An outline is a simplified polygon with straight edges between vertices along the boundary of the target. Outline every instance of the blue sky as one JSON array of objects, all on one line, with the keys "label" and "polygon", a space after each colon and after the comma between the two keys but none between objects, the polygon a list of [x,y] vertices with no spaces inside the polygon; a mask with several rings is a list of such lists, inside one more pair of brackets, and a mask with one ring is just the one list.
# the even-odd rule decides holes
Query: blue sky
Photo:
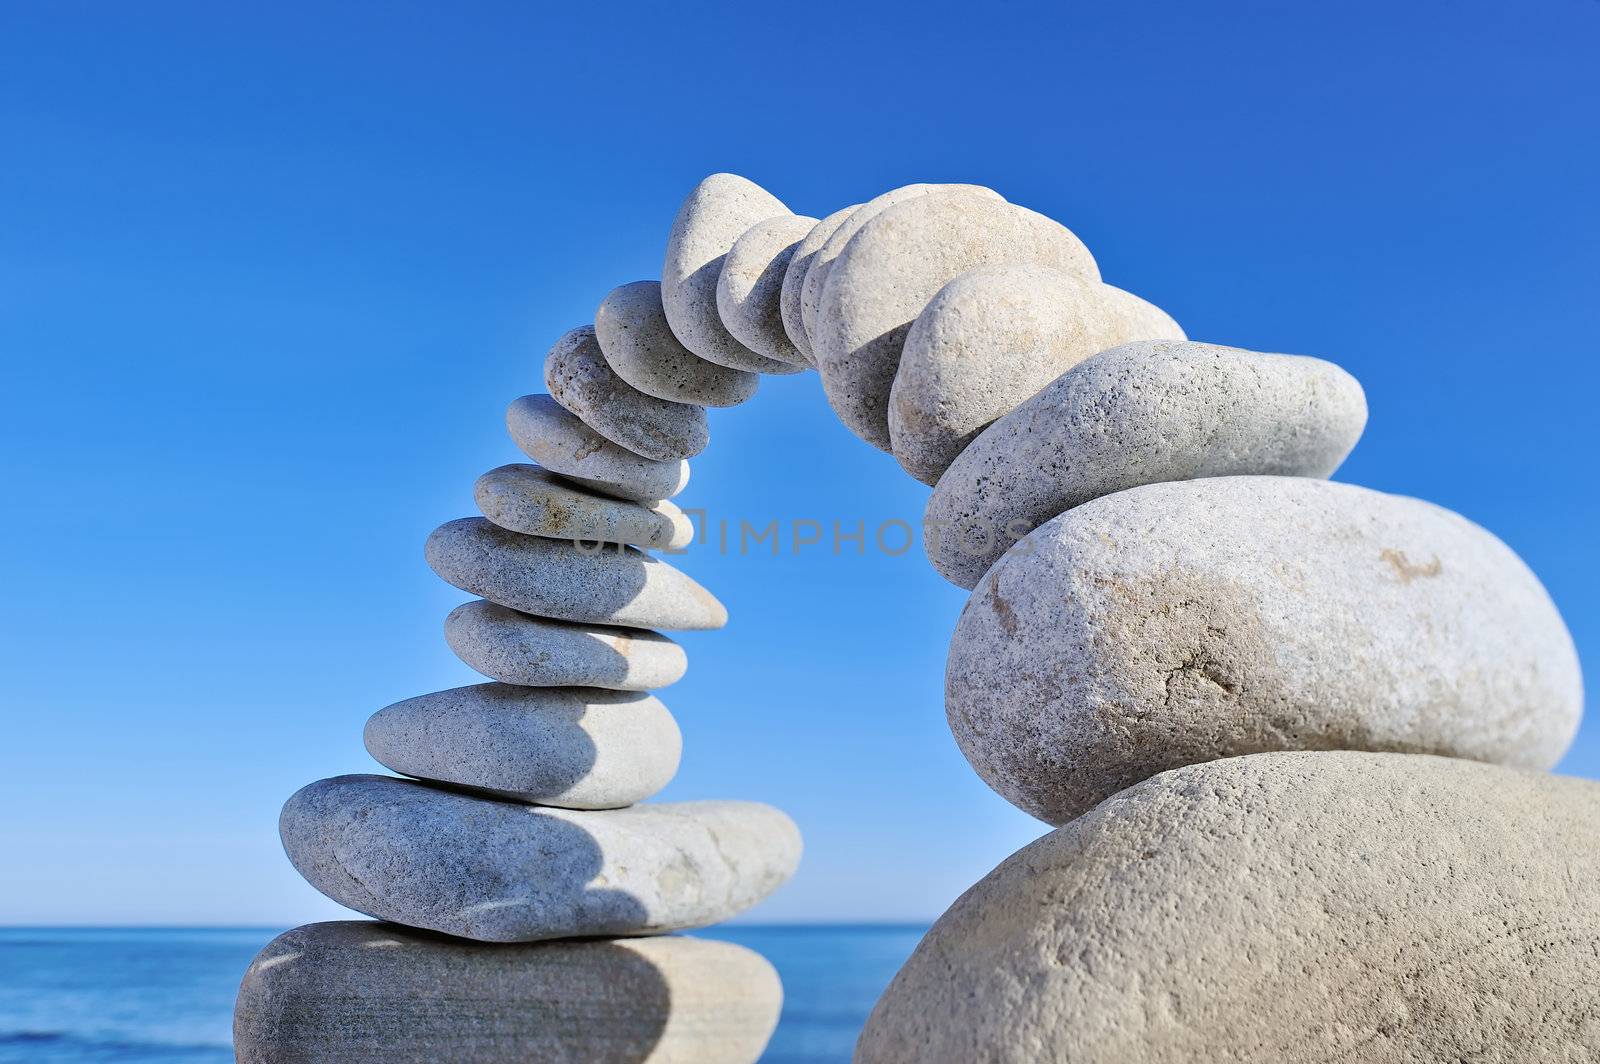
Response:
[{"label": "blue sky", "polygon": [[[505,403],[540,386],[543,351],[618,283],[655,276],[677,202],[707,172],[734,170],[814,216],[910,181],[976,181],[1065,222],[1089,243],[1108,280],[1156,301],[1198,339],[1333,358],[1368,389],[1372,424],[1339,478],[1436,500],[1488,526],[1528,559],[1562,607],[1585,661],[1600,661],[1600,599],[1594,564],[1600,157],[1600,2],[1543,0],[1521,5],[1456,1],[1403,4],[724,5],[324,4],[6,4],[0,19],[0,374],[6,519],[0,525],[5,725],[0,748],[0,922],[297,923],[339,911],[298,880],[277,846],[276,812],[293,789],[319,776],[374,769],[359,742],[365,716],[392,701],[476,679],[443,645],[441,619],[464,596],[432,577],[421,557],[429,529],[470,512],[473,478],[517,456],[501,427]],[[685,635],[691,674],[663,694],[686,734],[684,768],[663,798],[760,798],[789,810],[808,837],[799,877],[753,915],[765,920],[926,919],[1042,827],[991,794],[967,768],[943,723],[944,650],[965,594],[943,583],[919,555],[834,555],[826,547],[775,557],[696,551],[680,561],[731,607],[726,631]],[[927,490],[835,422],[810,375],[766,379],[755,401],[711,416],[712,442],[681,501],[733,520],[917,521]],[[1586,725],[1563,770],[1600,777],[1600,730]]]}]

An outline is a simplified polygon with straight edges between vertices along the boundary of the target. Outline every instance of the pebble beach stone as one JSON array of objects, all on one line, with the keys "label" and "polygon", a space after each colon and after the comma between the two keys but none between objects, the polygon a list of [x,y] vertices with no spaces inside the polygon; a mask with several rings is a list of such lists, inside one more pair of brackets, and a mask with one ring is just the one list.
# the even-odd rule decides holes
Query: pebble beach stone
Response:
[{"label": "pebble beach stone", "polygon": [[828,271],[811,337],[814,355],[830,405],[846,426],[874,446],[891,451],[887,409],[905,338],[911,324],[938,291],[963,272],[985,265],[1016,264],[1051,268],[1098,282],[1098,267],[1080,240],[1065,227],[1042,215],[998,199],[969,192],[946,191],[906,199],[872,218],[854,235]]},{"label": "pebble beach stone", "polygon": [[983,266],[962,274],[941,289],[915,319],[906,336],[890,395],[889,428],[895,456],[909,474],[930,486],[983,427],[1022,403],[1066,370],[1098,352],[1133,340],[1184,339],[1183,331],[1164,312],[1126,292],[1061,271],[1026,265]]},{"label": "pebble beach stone", "polygon": [[601,811],[548,808],[465,795],[391,777],[353,774],[315,782],[291,796],[280,817],[280,832],[291,862],[313,886],[340,904],[380,919],[481,941],[510,942],[581,936],[658,933],[720,922],[754,905],[792,875],[801,853],[798,830],[782,812],[759,803],[732,801],[664,803]]},{"label": "pebble beach stone", "polygon": [[661,300],[672,331],[686,348],[707,361],[737,369],[777,374],[798,372],[802,367],[762,356],[742,344],[728,332],[717,311],[717,288],[724,258],[737,239],[755,224],[793,213],[780,201],[748,179],[721,172],[707,177],[686,197],[671,227],[661,278]]},{"label": "pebble beach stone", "polygon": [[679,936],[491,946],[461,942],[380,922],[346,921],[305,925],[277,937],[257,955],[244,978],[234,1014],[234,1047],[240,1064],[281,1064],[287,1060],[335,1064],[525,1064],[530,1061],[583,1064],[750,1064],[760,1056],[776,1024],[783,995],[777,974],[761,956],[738,945]]},{"label": "pebble beach stone", "polygon": [[861,204],[854,204],[828,215],[815,225],[802,239],[793,253],[785,270],[780,297],[780,310],[785,332],[791,343],[810,365],[812,361],[811,343],[805,329],[802,303],[804,283],[810,266],[826,241]]},{"label": "pebble beach stone", "polygon": [[479,478],[473,492],[481,513],[499,527],[529,535],[587,543],[625,543],[650,548],[676,550],[690,545],[695,535],[693,523],[683,511],[670,502],[641,503],[594,495],[533,464],[514,464],[497,467]]},{"label": "pebble beach stone", "polygon": [[801,322],[813,345],[826,282],[834,264],[857,233],[869,222],[893,206],[931,194],[957,193],[1003,202],[1003,198],[992,190],[978,185],[916,183],[889,190],[851,211],[830,234],[813,256],[801,285]]},{"label": "pebble beach stone", "polygon": [[614,443],[646,458],[667,462],[688,458],[704,450],[710,439],[705,409],[701,406],[663,400],[641,392],[622,380],[606,362],[591,325],[568,331],[548,352],[544,367],[544,379],[550,396],[594,431]]},{"label": "pebble beach stone", "polygon": [[489,683],[436,692],[407,699],[376,712],[365,725],[365,746],[374,759],[393,771],[426,780],[473,788],[516,800],[572,809],[610,809],[631,805],[659,792],[676,774],[681,752],[681,734],[667,707],[649,694],[582,688],[541,688]]},{"label": "pebble beach stone", "polygon": [[800,242],[816,224],[818,219],[789,214],[758,223],[739,237],[725,257],[717,288],[718,313],[731,336],[762,356],[800,366],[809,365],[803,355],[793,346],[784,330],[781,307],[782,284],[789,263]]},{"label": "pebble beach stone", "polygon": [[661,302],[659,282],[639,281],[614,288],[601,303],[595,319],[596,336],[606,360],[619,377],[638,390],[660,399],[709,407],[730,407],[746,401],[758,390],[759,374],[722,366],[701,358],[686,349],[669,328]]},{"label": "pebble beach stone", "polygon": [[505,683],[543,687],[588,686],[629,691],[649,690],[667,686],[681,679],[688,665],[682,646],[661,634],[632,628],[574,624],[527,615],[482,599],[457,606],[445,620],[446,641],[461,660],[477,671]]},{"label": "pebble beach stone", "polygon": [[933,926],[877,1004],[857,1045],[856,1064],[944,1061],[1184,1064],[1215,1061],[1303,1064],[1331,1062],[1576,1061],[1589,1060],[1600,1037],[1593,978],[1600,939],[1600,784],[1435,757],[1347,752],[1266,753],[1183,768],[1157,776],[1016,853],[963,895]]},{"label": "pebble beach stone", "polygon": [[568,542],[507,531],[482,518],[465,518],[443,524],[428,537],[425,551],[428,563],[442,579],[462,590],[523,613],[565,621],[655,629],[716,629],[726,624],[727,612],[721,603],[693,579],[663,561],[625,545],[586,550]]},{"label": "pebble beach stone", "polygon": [[1019,808],[1056,825],[1079,815],[1113,793],[1173,767],[1265,750],[1346,749],[1438,754],[1540,770],[1554,765],[1571,741],[1582,709],[1581,676],[1572,640],[1542,585],[1508,546],[1459,515],[1418,500],[1316,479],[1251,476],[1150,484],[1094,499],[1042,525],[993,566],[972,594],[952,638],[946,677],[947,717],[958,744],[982,779]]},{"label": "pebble beach stone", "polygon": [[1363,391],[1357,380],[1332,363],[1310,357],[1255,353],[1216,345],[1181,342],[1132,342],[1084,360],[987,428],[955,458],[938,482],[925,510],[924,545],[933,566],[950,581],[970,589],[1012,543],[1050,518],[1097,497],[1147,483],[1243,474],[1327,477],[1341,464],[1361,435],[1368,414]]},{"label": "pebble beach stone", "polygon": [[507,428],[514,442],[525,454],[550,471],[604,493],[633,501],[652,502],[673,496],[688,483],[689,467],[686,461],[658,461],[641,456],[606,439],[547,395],[528,395],[511,402],[507,414]]}]

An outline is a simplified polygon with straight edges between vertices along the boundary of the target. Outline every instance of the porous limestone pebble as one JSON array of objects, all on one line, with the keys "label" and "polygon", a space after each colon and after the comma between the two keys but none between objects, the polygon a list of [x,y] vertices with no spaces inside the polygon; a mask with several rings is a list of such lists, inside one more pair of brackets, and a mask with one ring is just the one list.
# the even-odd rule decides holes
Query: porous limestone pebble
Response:
[{"label": "porous limestone pebble", "polygon": [[364,735],[367,751],[386,768],[416,778],[472,788],[520,801],[573,809],[613,809],[637,803],[660,791],[678,771],[682,738],[672,715],[660,701],[649,694],[584,688],[541,688],[489,683],[430,693],[387,706],[368,719]]},{"label": "porous limestone pebble", "polygon": [[524,534],[587,543],[626,543],[648,548],[678,550],[694,541],[694,524],[682,510],[667,500],[647,504],[594,495],[533,464],[509,464],[487,472],[475,483],[474,496],[481,512],[499,527]]},{"label": "porous limestone pebble", "polygon": [[1173,767],[1266,750],[1343,749],[1429,753],[1529,768],[1553,766],[1571,742],[1582,708],[1581,676],[1571,637],[1540,582],[1506,545],[1468,520],[1432,504],[1340,483],[1292,477],[1247,476],[1151,484],[1101,497],[1054,518],[1025,538],[983,577],[960,617],[950,648],[946,679],[947,714],[957,742],[980,777],[1014,804],[1051,824],[1070,820],[1116,792]]},{"label": "porous limestone pebble", "polygon": [[623,380],[643,393],[665,400],[711,407],[730,407],[746,401],[758,391],[759,374],[718,365],[689,352],[671,331],[661,303],[659,282],[639,281],[614,288],[599,305],[595,321],[596,336],[608,364]]},{"label": "porous limestone pebble", "polygon": [[686,656],[681,646],[662,634],[631,628],[575,624],[531,616],[481,599],[458,606],[445,620],[447,644],[466,664],[489,677],[506,683],[544,687],[587,686],[629,691],[651,690],[677,682],[686,673]]},{"label": "porous limestone pebble", "polygon": [[514,442],[525,454],[550,471],[601,492],[632,501],[653,502],[676,495],[689,481],[689,466],[685,460],[661,461],[645,458],[606,439],[547,395],[528,395],[511,402],[507,414],[507,428]]},{"label": "porous limestone pebble", "polygon": [[590,428],[612,442],[648,459],[668,462],[690,457],[703,451],[710,440],[705,407],[659,399],[634,389],[612,370],[601,351],[592,325],[568,331],[548,352],[544,367],[544,381],[551,397]]},{"label": "porous limestone pebble", "polygon": [[828,271],[811,337],[815,359],[830,404],[846,426],[874,446],[891,451],[887,408],[904,341],[912,322],[942,287],[964,272],[985,265],[1018,264],[1057,269],[1089,281],[1099,281],[1098,267],[1081,241],[1067,228],[1040,214],[1004,201],[968,192],[947,191],[915,197],[891,207],[871,219],[852,238]]},{"label": "porous limestone pebble", "polygon": [[780,303],[783,280],[787,267],[802,238],[816,225],[818,219],[790,214],[758,223],[740,236],[726,256],[720,273],[716,296],[719,315],[731,335],[747,347],[761,355],[798,366],[808,365],[806,359],[797,351],[784,330]]},{"label": "porous limestone pebble", "polygon": [[465,795],[390,776],[348,775],[311,783],[290,798],[280,817],[280,831],[289,860],[312,885],[338,903],[380,919],[481,941],[511,942],[582,936],[660,933],[723,921],[754,905],[791,876],[800,856],[799,832],[785,814],[761,803],[734,801],[664,803],[601,811],[546,808]]},{"label": "porous limestone pebble", "polygon": [[703,179],[683,202],[670,230],[662,272],[660,293],[667,320],[682,345],[703,359],[736,369],[777,374],[799,372],[803,367],[761,356],[743,345],[728,332],[717,311],[717,288],[724,258],[737,239],[756,223],[793,213],[780,201],[748,179],[720,172]]},{"label": "porous limestone pebble", "polygon": [[785,332],[791,343],[808,364],[812,363],[811,345],[804,325],[802,299],[805,279],[810,266],[826,241],[861,204],[854,204],[828,215],[815,225],[802,239],[794,251],[785,270],[780,297],[780,311]]},{"label": "porous limestone pebble", "polygon": [[1148,483],[1244,474],[1284,475],[1326,478],[1341,464],[1361,435],[1368,414],[1362,387],[1352,376],[1330,362],[1308,357],[1258,353],[1196,342],[1133,342],[1099,354],[1072,368],[976,436],[941,476],[925,508],[924,546],[935,569],[957,585],[970,589],[1010,545],[1049,519],[1099,496]]},{"label": "porous limestone pebble", "polygon": [[384,923],[344,921],[304,925],[277,937],[256,956],[243,980],[234,1012],[234,1049],[240,1064],[314,1061],[323,1064],[523,1064],[533,1061],[609,1064],[750,1064],[760,1056],[777,1022],[783,993],[776,973],[761,955],[735,944],[679,936],[492,946],[461,942]]},{"label": "porous limestone pebble", "polygon": [[1343,1061],[1425,1064],[1448,1061],[1550,1062],[1591,1060],[1600,1035],[1593,978],[1600,944],[1600,784],[1429,756],[1348,752],[1261,753],[1164,772],[1017,852],[963,895],[932,927],[876,1005],[857,1045],[856,1064],[910,1064],[931,1061],[1034,1062],[1308,1064]]},{"label": "porous limestone pebble", "polygon": [[583,550],[571,543],[507,531],[482,518],[465,518],[446,523],[429,535],[425,551],[428,563],[443,580],[465,591],[520,612],[567,621],[656,629],[716,629],[727,623],[727,611],[720,602],[693,579],[663,561],[625,545]]},{"label": "porous limestone pebble", "polygon": [[893,206],[930,194],[959,193],[1004,202],[997,192],[978,185],[916,183],[887,191],[851,211],[825,240],[813,256],[801,285],[801,319],[803,328],[813,344],[826,281],[833,266],[853,238],[867,223]]},{"label": "porous limestone pebble", "polygon": [[1060,271],[1023,264],[980,267],[962,274],[941,289],[916,318],[908,331],[891,390],[888,424],[895,457],[909,474],[930,486],[983,427],[1019,405],[1072,366],[1101,351],[1132,340],[1185,339],[1182,330],[1163,311],[1124,291]]}]

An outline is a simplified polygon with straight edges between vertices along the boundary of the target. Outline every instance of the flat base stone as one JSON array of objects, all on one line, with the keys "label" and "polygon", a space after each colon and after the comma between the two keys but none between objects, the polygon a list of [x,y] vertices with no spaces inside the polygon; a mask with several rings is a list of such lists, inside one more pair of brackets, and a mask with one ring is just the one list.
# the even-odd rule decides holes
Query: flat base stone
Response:
[{"label": "flat base stone", "polygon": [[759,1058],[777,1022],[782,988],[772,967],[759,954],[735,945],[683,937],[490,945],[470,943],[382,923],[348,921],[307,924],[275,938],[253,961],[240,988],[234,1019],[235,1053],[240,1064],[295,1062],[506,1064],[530,1062],[747,1064]]}]

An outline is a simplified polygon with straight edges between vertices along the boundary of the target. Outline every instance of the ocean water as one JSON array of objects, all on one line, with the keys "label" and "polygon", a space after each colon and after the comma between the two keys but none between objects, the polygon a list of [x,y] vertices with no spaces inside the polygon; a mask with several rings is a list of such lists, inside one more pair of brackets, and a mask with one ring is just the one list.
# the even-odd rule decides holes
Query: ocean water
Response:
[{"label": "ocean water", "polygon": [[[232,1003],[240,979],[252,956],[279,932],[275,929],[78,929],[0,928],[0,1064],[222,1064],[233,1060],[230,1044]],[[764,954],[780,972],[786,989],[780,1025],[762,1060],[768,1064],[839,1064],[848,1060],[857,1034],[876,998],[920,938],[924,928],[887,925],[856,926],[729,926],[694,932],[698,936],[736,942]]]}]

